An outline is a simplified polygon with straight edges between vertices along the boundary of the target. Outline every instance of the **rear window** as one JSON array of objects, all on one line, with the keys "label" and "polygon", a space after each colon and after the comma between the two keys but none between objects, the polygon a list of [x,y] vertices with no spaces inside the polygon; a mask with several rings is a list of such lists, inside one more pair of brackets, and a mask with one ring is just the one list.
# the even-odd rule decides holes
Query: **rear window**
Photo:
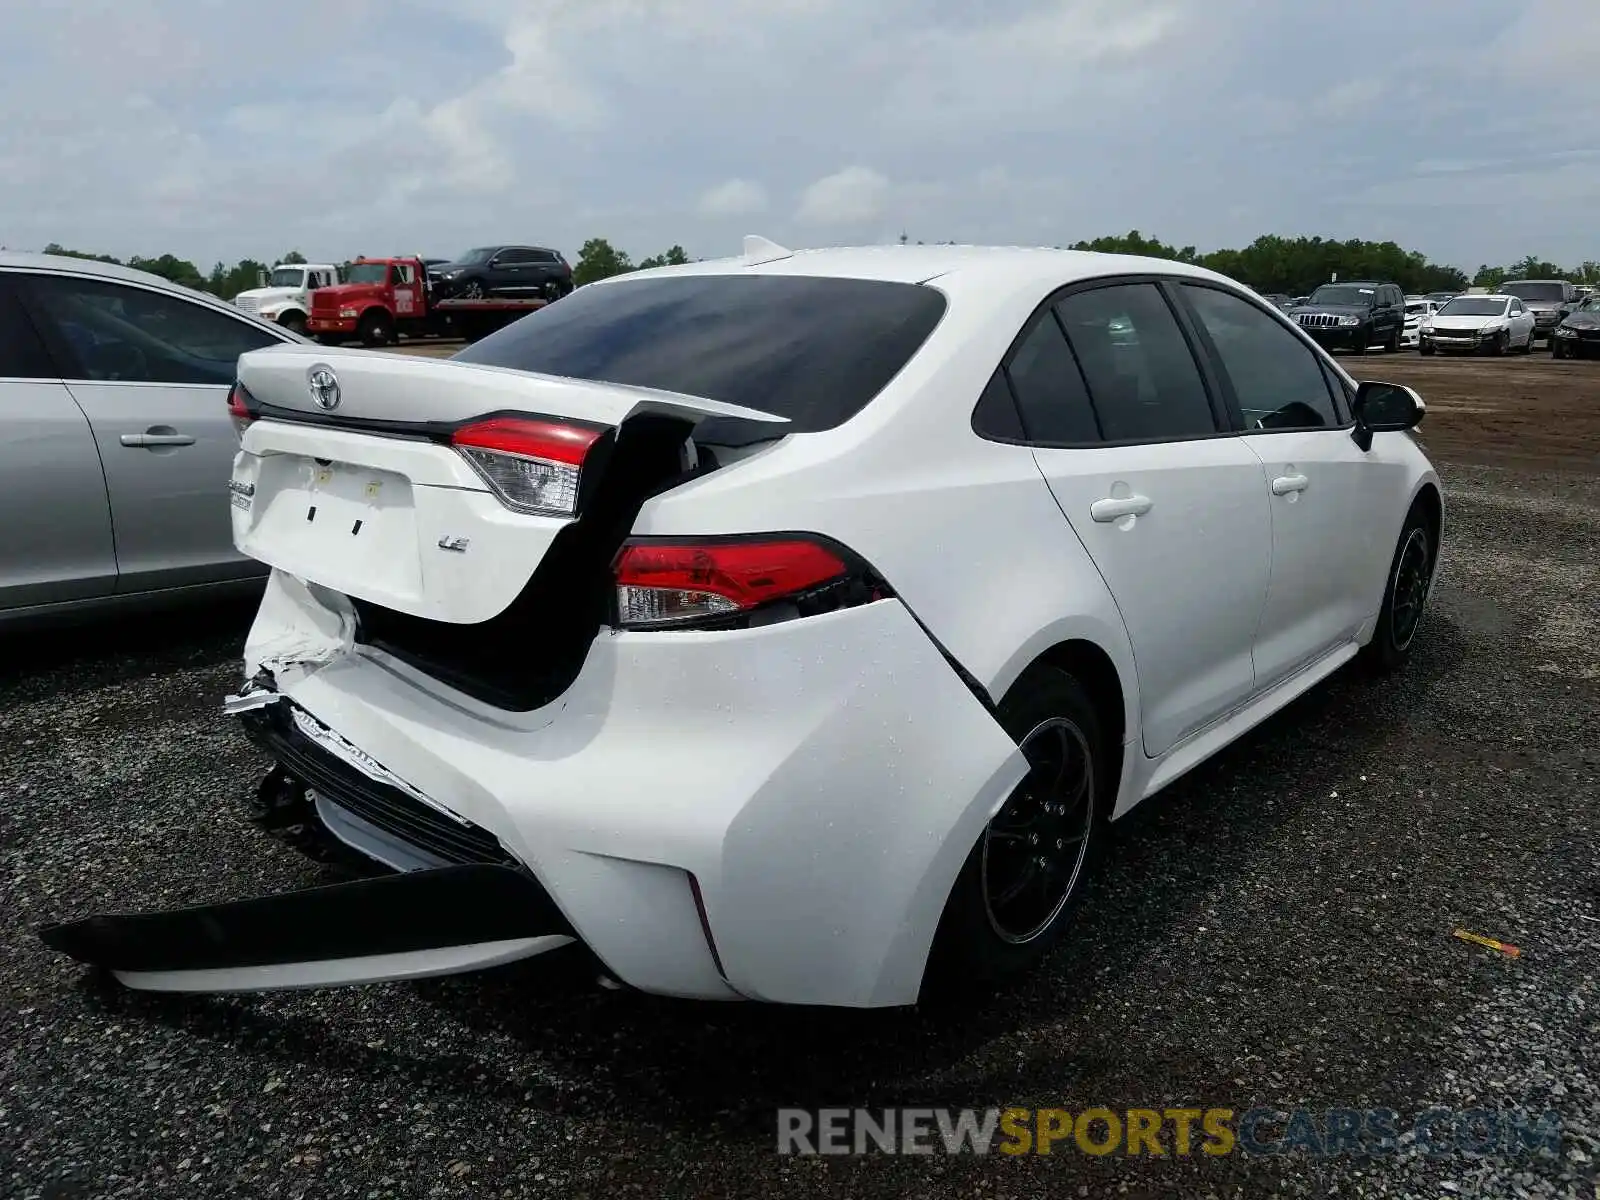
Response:
[{"label": "rear window", "polygon": [[1525,301],[1563,301],[1566,297],[1566,289],[1560,282],[1516,282],[1505,284],[1502,289],[1503,293],[1515,296]]},{"label": "rear window", "polygon": [[791,432],[814,432],[834,428],[864,408],[915,354],[943,316],[947,304],[942,294],[923,285],[838,278],[756,275],[704,275],[610,283],[580,288],[558,302],[517,321],[455,355],[460,361],[560,376],[672,391],[765,411],[788,418]]}]

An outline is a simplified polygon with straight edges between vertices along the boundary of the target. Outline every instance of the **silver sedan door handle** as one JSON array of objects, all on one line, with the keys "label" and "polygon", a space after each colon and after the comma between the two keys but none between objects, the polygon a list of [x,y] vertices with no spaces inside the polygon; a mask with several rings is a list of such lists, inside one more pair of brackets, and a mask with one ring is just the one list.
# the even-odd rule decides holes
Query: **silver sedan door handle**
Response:
[{"label": "silver sedan door handle", "polygon": [[1305,474],[1293,474],[1275,477],[1271,483],[1271,490],[1275,496],[1282,496],[1303,491],[1308,487],[1309,480]]},{"label": "silver sedan door handle", "polygon": [[1090,517],[1097,523],[1111,523],[1127,516],[1139,516],[1148,513],[1154,504],[1147,496],[1133,495],[1126,497],[1114,497],[1099,499],[1090,505]]},{"label": "silver sedan door handle", "polygon": [[120,438],[120,444],[125,447],[138,448],[146,448],[166,446],[186,446],[195,444],[195,436],[176,433],[143,433],[141,434],[123,434]]}]

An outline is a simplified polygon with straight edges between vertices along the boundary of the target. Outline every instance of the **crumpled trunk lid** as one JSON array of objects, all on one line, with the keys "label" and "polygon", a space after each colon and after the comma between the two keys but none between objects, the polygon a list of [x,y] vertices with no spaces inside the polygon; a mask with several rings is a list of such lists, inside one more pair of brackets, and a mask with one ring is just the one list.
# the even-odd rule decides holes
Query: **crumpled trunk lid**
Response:
[{"label": "crumpled trunk lid", "polygon": [[[293,576],[408,616],[453,624],[477,624],[499,615],[517,598],[564,531],[582,521],[585,501],[613,465],[628,458],[614,453],[623,423],[646,416],[681,423],[679,441],[685,441],[697,422],[714,416],[782,423],[781,417],[694,397],[400,355],[284,345],[241,357],[238,376],[257,417],[244,431],[231,482],[234,539],[239,551]],[[568,517],[516,511],[503,502],[476,467],[450,444],[453,431],[479,418],[506,414],[579,422],[604,431],[584,460],[578,510]]]}]

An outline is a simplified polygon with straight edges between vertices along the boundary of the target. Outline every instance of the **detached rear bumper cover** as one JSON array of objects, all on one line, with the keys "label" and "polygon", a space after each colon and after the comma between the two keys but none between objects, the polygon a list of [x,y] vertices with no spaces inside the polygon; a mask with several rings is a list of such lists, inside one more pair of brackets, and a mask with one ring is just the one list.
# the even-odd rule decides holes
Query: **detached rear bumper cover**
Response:
[{"label": "detached rear bumper cover", "polygon": [[901,603],[887,600],[804,619],[727,632],[600,633],[567,694],[542,710],[512,714],[489,709],[373,649],[356,646],[319,593],[275,571],[246,647],[246,671],[271,670],[285,699],[418,792],[490,835],[543,886],[577,935],[616,978],[645,991],[688,997],[867,1007],[915,1003],[929,947],[953,881],[988,819],[1025,772],[1023,756]]},{"label": "detached rear bumper cover", "polygon": [[128,987],[157,991],[234,992],[368,982],[453,974],[514,961],[573,943],[572,930],[543,889],[525,871],[501,866],[467,865],[398,874],[258,898],[155,913],[96,916],[43,928],[41,938],[48,946],[88,964],[106,968]]},{"label": "detached rear bumper cover", "polygon": [[130,987],[224,992],[372,981],[472,970],[581,940],[618,980],[661,995],[860,1007],[914,1004],[938,921],[958,871],[988,820],[1027,769],[1019,751],[908,611],[894,599],[740,631],[599,634],[576,681],[558,702],[526,714],[494,711],[351,639],[352,629],[320,591],[275,571],[246,646],[246,675],[270,672],[280,698],[261,706],[251,691],[231,705],[289,773],[314,792],[317,814],[337,837],[390,865],[372,831],[399,838],[438,864],[375,880],[175,913],[93,918],[45,931],[48,945],[111,970]]}]

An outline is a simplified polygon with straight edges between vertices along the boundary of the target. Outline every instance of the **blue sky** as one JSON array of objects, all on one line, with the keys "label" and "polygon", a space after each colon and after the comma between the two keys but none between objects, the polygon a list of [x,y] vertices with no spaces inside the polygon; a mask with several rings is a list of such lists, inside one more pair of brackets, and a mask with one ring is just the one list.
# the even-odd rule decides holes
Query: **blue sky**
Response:
[{"label": "blue sky", "polygon": [[603,235],[638,258],[681,242],[693,257],[731,254],[748,231],[800,246],[912,238],[1049,245],[1133,229],[1204,249],[1242,244],[1261,232],[1389,239],[1468,269],[1532,254],[1568,263],[1600,258],[1599,0],[1348,0],[1319,5],[1273,0],[402,0],[279,0],[274,6],[215,0],[55,0],[0,10],[0,244],[33,249],[52,241],[119,254],[173,252],[202,264],[298,248],[314,259],[406,250],[447,256],[476,244],[524,239],[575,252],[585,238]]}]

